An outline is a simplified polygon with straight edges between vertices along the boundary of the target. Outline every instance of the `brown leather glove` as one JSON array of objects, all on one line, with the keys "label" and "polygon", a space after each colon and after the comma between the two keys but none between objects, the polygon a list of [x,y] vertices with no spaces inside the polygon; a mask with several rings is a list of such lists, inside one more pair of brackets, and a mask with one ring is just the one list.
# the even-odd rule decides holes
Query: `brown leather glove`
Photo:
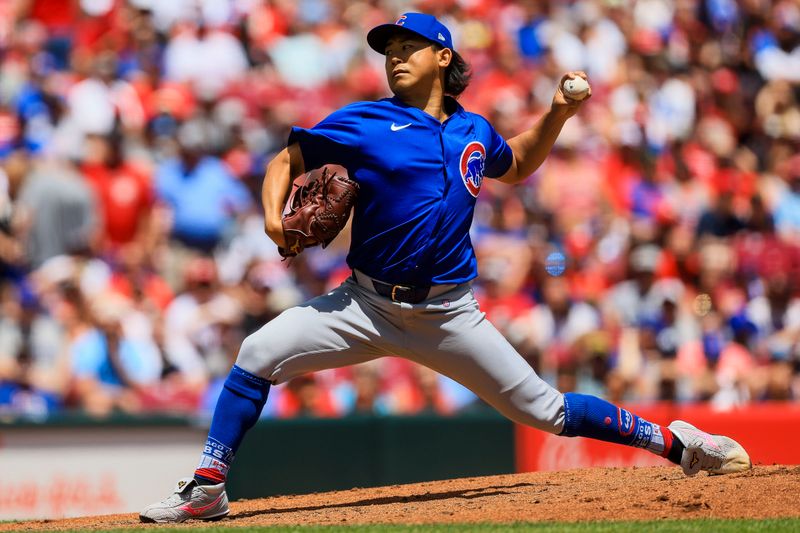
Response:
[{"label": "brown leather glove", "polygon": [[286,249],[279,247],[279,252],[284,258],[297,256],[305,248],[321,245],[325,247],[334,239],[345,226],[357,197],[359,187],[357,183],[348,177],[335,173],[324,167],[321,172],[310,172],[307,182],[294,190],[288,202],[289,210],[282,218]]}]

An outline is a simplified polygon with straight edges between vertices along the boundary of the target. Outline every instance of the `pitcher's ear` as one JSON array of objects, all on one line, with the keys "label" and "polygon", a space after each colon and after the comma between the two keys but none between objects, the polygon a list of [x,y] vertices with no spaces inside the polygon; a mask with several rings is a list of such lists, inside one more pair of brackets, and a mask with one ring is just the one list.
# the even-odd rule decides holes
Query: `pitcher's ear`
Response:
[{"label": "pitcher's ear", "polygon": [[447,67],[451,64],[453,57],[453,51],[448,48],[443,48],[437,51],[438,61],[439,66],[443,68]]}]

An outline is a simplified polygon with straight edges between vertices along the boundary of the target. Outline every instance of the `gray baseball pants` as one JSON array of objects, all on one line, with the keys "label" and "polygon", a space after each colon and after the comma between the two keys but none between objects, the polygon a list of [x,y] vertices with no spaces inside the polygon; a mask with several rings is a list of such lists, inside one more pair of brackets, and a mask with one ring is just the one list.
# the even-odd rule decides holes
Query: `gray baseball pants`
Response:
[{"label": "gray baseball pants", "polygon": [[244,340],[236,364],[245,370],[277,384],[306,373],[361,363],[385,356],[400,356],[430,368],[462,384],[513,421],[555,434],[560,433],[564,424],[564,402],[562,394],[542,380],[481,312],[469,284],[433,286],[427,300],[418,304],[398,303],[376,293],[370,279],[359,271],[331,292],[287,310]]}]

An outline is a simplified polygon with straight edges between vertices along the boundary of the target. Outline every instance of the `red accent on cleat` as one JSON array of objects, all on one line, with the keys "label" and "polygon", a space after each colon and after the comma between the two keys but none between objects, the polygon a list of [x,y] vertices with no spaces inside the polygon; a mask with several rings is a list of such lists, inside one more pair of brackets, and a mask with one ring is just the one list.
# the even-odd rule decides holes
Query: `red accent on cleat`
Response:
[{"label": "red accent on cleat", "polygon": [[664,440],[664,450],[661,454],[662,457],[667,458],[672,447],[674,437],[670,429],[665,426],[661,426],[661,430]]}]

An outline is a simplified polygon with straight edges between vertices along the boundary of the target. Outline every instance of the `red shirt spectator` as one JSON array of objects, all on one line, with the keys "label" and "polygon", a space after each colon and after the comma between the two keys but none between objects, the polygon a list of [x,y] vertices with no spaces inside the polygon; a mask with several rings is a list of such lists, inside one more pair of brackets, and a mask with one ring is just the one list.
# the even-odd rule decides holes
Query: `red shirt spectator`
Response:
[{"label": "red shirt spectator", "polygon": [[[115,165],[112,160],[109,164],[89,162],[84,164],[82,170],[85,177],[94,189],[102,213],[104,240],[113,247],[128,243],[135,239],[142,230],[154,201],[154,195],[151,182],[142,170],[126,162]],[[104,139],[100,141],[109,143]],[[113,154],[110,159],[114,159]]]}]

